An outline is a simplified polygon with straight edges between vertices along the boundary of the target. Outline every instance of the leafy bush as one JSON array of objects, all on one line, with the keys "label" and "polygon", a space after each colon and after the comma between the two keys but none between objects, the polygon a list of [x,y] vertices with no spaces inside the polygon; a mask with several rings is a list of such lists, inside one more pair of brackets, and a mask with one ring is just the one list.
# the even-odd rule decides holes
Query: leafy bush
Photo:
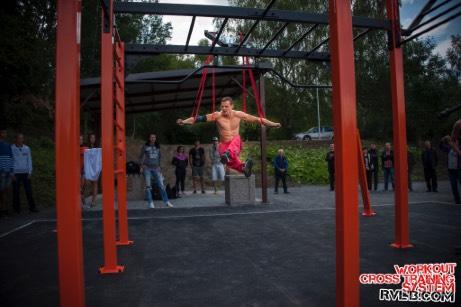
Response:
[{"label": "leafy bush", "polygon": [[[323,148],[307,148],[301,145],[289,145],[283,147],[287,158],[289,162],[289,167],[288,176],[293,183],[302,184],[324,184],[328,182],[328,175],[326,162],[324,161],[328,148],[326,144]],[[258,144],[248,144],[244,148],[242,154],[242,158],[245,159],[250,156],[255,160],[255,165],[254,172],[256,173],[260,171],[260,150]],[[274,169],[272,166],[272,160],[277,154],[277,150],[281,147],[277,144],[268,142],[267,152],[268,174],[274,176]]]},{"label": "leafy bush", "polygon": [[[325,160],[326,153],[328,152],[328,142],[315,144],[313,143],[309,144],[303,143],[296,144],[296,142],[283,141],[281,146],[279,142],[267,142],[267,168],[269,177],[274,175],[274,169],[272,166],[272,160],[276,155],[278,149],[282,147],[288,160],[289,164],[288,176],[290,181],[295,184],[324,184],[328,183],[328,177],[327,164]],[[254,169],[254,173],[259,174],[261,168],[260,161],[261,160],[259,143],[253,142],[246,143],[242,152],[242,161],[248,157],[252,157],[255,163]],[[409,147],[410,152],[413,154],[415,164],[412,175],[413,180],[424,180],[420,159],[421,150],[416,147]],[[438,171],[442,179],[446,179],[445,162],[439,163]],[[369,142],[364,142],[364,144],[368,145]],[[382,178],[379,179],[382,183]]]}]

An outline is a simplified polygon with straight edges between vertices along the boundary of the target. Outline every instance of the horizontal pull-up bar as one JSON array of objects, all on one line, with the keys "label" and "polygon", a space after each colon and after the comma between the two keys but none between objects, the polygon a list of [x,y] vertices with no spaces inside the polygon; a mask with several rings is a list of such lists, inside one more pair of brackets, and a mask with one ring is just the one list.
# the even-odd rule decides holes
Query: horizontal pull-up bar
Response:
[{"label": "horizontal pull-up bar", "polygon": [[[272,65],[267,63],[262,63],[255,66],[223,65],[225,66],[213,65],[204,65],[195,69],[183,78],[179,80],[126,80],[125,83],[130,83],[153,84],[179,84],[183,83],[192,77],[200,71],[207,68],[218,68],[224,70],[242,70],[240,69],[249,70],[256,70],[266,72],[270,72],[277,77],[291,86],[297,88],[331,88],[331,85],[314,85],[296,84],[289,80],[273,69]],[[242,86],[238,82],[237,83],[241,88]],[[235,78],[231,78],[234,82],[235,82]]]},{"label": "horizontal pull-up bar", "polygon": [[445,5],[449,3],[454,0],[446,0],[440,3],[441,4],[436,5],[429,9],[424,11],[424,15],[430,14],[432,12]]},{"label": "horizontal pull-up bar", "polygon": [[211,46],[209,52],[213,52],[215,46],[219,40],[220,37],[228,21],[228,18],[225,18],[223,21],[217,34],[213,41]]},{"label": "horizontal pull-up bar", "polygon": [[167,54],[186,54],[209,55],[238,56],[264,57],[273,58],[278,58],[282,57],[286,58],[301,59],[312,61],[318,61],[329,62],[329,53],[313,53],[306,57],[306,52],[300,51],[291,51],[284,53],[284,50],[279,50],[267,49],[263,51],[260,50],[262,49],[241,47],[237,55],[235,52],[236,47],[216,47],[210,51],[210,46],[188,46],[186,51],[184,45],[160,45],[138,44],[125,44],[125,51],[127,55],[149,55],[166,53]]},{"label": "horizontal pull-up bar", "polygon": [[442,17],[446,15],[457,8],[461,6],[461,2],[450,7],[436,15],[430,18],[425,21],[418,24],[413,27],[408,29],[409,32],[411,33],[420,28],[434,21],[440,17]]},{"label": "horizontal pull-up bar", "polygon": [[191,22],[189,29],[187,38],[185,47],[185,51],[187,51],[189,44],[190,40],[193,30],[195,23],[196,16],[193,16]]},{"label": "horizontal pull-up bar", "polygon": [[259,54],[262,54],[271,44],[285,29],[289,24],[288,22],[287,22],[282,25],[282,26],[272,37],[260,51]]},{"label": "horizontal pull-up bar", "polygon": [[460,16],[461,16],[461,12],[458,12],[458,13],[451,16],[441,21],[422,31],[407,38],[402,41],[401,40],[401,45],[402,45],[412,40],[417,38],[422,35],[442,25],[443,24],[448,22]]},{"label": "horizontal pull-up bar", "polygon": [[221,65],[223,66],[215,65],[203,65],[195,69],[181,79],[177,80],[130,80],[128,79],[124,81],[127,83],[144,83],[165,84],[180,84],[191,78],[199,72],[207,68],[216,68],[224,70],[239,70],[243,69],[248,70],[260,70],[267,71],[272,69],[272,64],[262,63],[261,64],[254,66],[227,65]]},{"label": "horizontal pull-up bar", "polygon": [[[129,2],[114,2],[114,13],[120,13],[143,14],[166,15],[189,16],[239,19],[247,19],[296,23],[319,24],[329,25],[328,14],[315,14],[301,11],[279,10],[271,10],[264,15],[265,9],[208,5],[171,4],[163,3]],[[353,26],[361,28],[369,28],[386,30],[390,30],[390,22],[387,20],[383,20],[372,18],[355,16],[353,19]]]},{"label": "horizontal pull-up bar", "polygon": [[244,37],[240,42],[240,43],[236,49],[235,53],[237,53],[241,47],[242,47],[259,23],[261,19],[265,17],[269,11],[271,7],[272,7],[276,0],[271,0],[271,1],[266,7],[263,12],[262,16],[255,21],[251,27],[246,33]]},{"label": "horizontal pull-up bar", "polygon": [[328,89],[332,87],[331,85],[310,85],[300,84],[296,84],[289,80],[273,69],[272,70],[271,68],[270,73],[277,77],[291,86],[295,88],[301,88],[308,89],[321,88]]}]

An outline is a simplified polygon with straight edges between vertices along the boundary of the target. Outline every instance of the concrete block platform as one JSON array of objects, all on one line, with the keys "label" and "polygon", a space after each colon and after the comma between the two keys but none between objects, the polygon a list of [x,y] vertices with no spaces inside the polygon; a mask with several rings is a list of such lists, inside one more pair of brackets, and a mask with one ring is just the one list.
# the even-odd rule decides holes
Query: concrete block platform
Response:
[{"label": "concrete block platform", "polygon": [[255,205],[255,176],[246,177],[243,175],[225,175],[225,203],[231,206],[246,205]]}]

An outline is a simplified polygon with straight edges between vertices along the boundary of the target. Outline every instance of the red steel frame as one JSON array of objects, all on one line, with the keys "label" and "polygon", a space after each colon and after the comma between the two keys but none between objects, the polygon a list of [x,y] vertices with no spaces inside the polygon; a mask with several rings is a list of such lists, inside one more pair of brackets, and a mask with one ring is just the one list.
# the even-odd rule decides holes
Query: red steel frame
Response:
[{"label": "red steel frame", "polygon": [[395,166],[395,241],[390,245],[396,248],[406,248],[413,247],[409,240],[408,190],[408,174],[406,130],[406,117],[405,108],[404,85],[403,51],[399,43],[400,37],[399,5],[397,0],[386,0],[386,6],[388,18],[391,23],[389,65],[390,63],[391,76],[390,76],[392,104],[393,126],[394,162]]},{"label": "red steel frame", "polygon": [[116,60],[115,63],[115,99],[116,121],[115,125],[116,131],[116,157],[117,191],[118,215],[118,220],[119,240],[115,243],[118,245],[129,245],[133,244],[133,241],[129,240],[128,231],[127,206],[126,195],[126,138],[125,115],[125,98],[124,94],[125,90],[124,61],[124,43],[119,41],[114,44],[114,51]]},{"label": "red steel frame", "polygon": [[103,202],[103,230],[104,264],[98,271],[103,274],[123,272],[124,267],[117,264],[116,234],[115,215],[114,162],[114,86],[113,79],[114,75],[113,38],[113,1],[110,0],[108,4],[109,19],[108,24],[109,30],[104,32],[104,25],[105,14],[103,9],[102,20],[101,45],[101,120],[102,162],[102,180]]},{"label": "red steel frame", "polygon": [[329,0],[330,43],[332,70],[334,132],[335,136],[336,208],[336,306],[359,306],[359,272],[360,268],[359,247],[359,223],[358,200],[358,166],[356,108],[356,93],[352,24],[352,15],[350,1],[338,0]]},{"label": "red steel frame", "polygon": [[56,63],[55,143],[56,159],[56,195],[57,229],[58,263],[60,302],[60,306],[85,306],[82,231],[81,216],[79,148],[80,120],[80,68],[79,61],[80,53],[79,49],[80,39],[80,20],[81,4],[80,0],[58,0],[57,5],[57,24]]},{"label": "red steel frame", "polygon": [[[82,234],[79,182],[80,173],[79,162],[79,83],[80,0],[58,0],[57,11],[58,17],[56,59],[56,186],[57,226],[60,302],[62,306],[85,306],[83,263]],[[330,8],[329,13],[330,25],[334,118],[336,157],[335,161],[336,177],[336,306],[359,306],[359,266],[358,179],[357,171],[361,154],[360,136],[349,131],[357,131],[355,80],[351,9],[349,1],[329,0]],[[113,1],[109,0],[109,32],[102,31],[101,46],[101,109],[103,168],[102,180],[103,190],[104,266],[100,268],[100,273],[115,273],[123,271],[124,267],[117,264],[116,244],[127,245],[132,243],[128,238],[128,227],[126,209],[126,163],[124,85],[124,44],[118,41],[113,47]],[[398,0],[386,0],[388,16],[392,24],[390,57],[393,116],[396,180],[396,191],[395,196],[396,208],[395,241],[392,245],[398,248],[410,247],[408,225],[407,156],[402,48],[398,44],[399,23]],[[119,241],[116,242],[114,195],[114,173],[118,175]],[[114,172],[114,76],[116,85],[115,91],[117,170]],[[364,198],[365,214],[372,214],[368,196]],[[367,185],[362,177],[362,189]],[[115,72],[113,53],[116,57]]]}]

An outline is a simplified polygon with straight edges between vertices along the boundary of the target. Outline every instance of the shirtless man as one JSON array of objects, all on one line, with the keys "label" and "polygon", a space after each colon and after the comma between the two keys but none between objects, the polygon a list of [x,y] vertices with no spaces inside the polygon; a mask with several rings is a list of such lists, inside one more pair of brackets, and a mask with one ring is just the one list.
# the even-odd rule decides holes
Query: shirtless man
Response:
[{"label": "shirtless man", "polygon": [[218,149],[221,156],[221,162],[229,168],[245,174],[246,178],[251,175],[252,161],[251,159],[247,159],[246,163],[242,163],[239,158],[240,152],[242,148],[242,142],[239,134],[240,122],[242,120],[251,123],[258,123],[270,127],[280,128],[281,124],[270,121],[264,118],[256,117],[241,111],[237,111],[233,110],[233,102],[231,97],[224,97],[221,101],[221,111],[215,112],[211,114],[197,116],[196,119],[192,117],[185,119],[178,119],[176,124],[183,125],[191,125],[197,122],[216,122],[219,131],[220,141]]}]

